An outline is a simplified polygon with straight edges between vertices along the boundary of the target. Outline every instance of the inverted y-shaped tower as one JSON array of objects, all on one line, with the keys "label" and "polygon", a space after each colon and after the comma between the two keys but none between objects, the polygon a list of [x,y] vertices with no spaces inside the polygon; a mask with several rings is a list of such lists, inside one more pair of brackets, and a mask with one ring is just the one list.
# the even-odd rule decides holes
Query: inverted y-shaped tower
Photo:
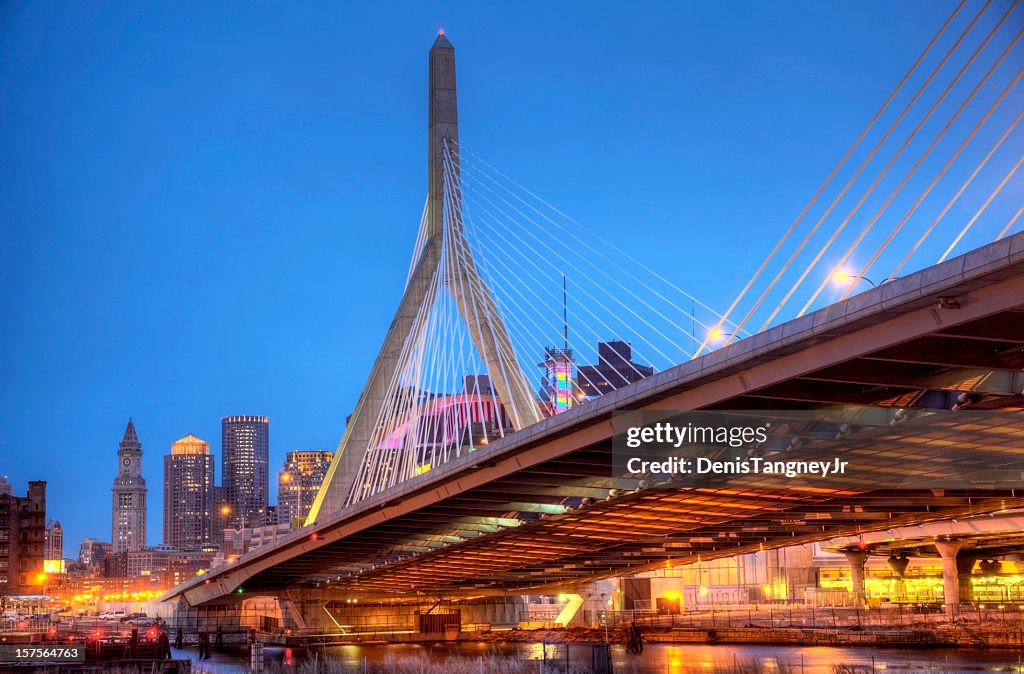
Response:
[{"label": "inverted y-shaped tower", "polygon": [[462,204],[458,158],[458,120],[454,48],[441,30],[429,53],[429,132],[428,195],[425,217],[420,234],[421,239],[400,304],[307,521],[312,522],[322,515],[332,513],[367,494],[367,484],[355,484],[370,472],[365,464],[378,456],[373,450],[382,411],[395,395],[393,385],[402,363],[404,345],[436,297],[438,277],[455,300],[460,315],[486,368],[494,390],[506,409],[512,429],[518,430],[540,420],[541,412],[518,363],[511,342],[492,295],[476,267],[462,228]]}]

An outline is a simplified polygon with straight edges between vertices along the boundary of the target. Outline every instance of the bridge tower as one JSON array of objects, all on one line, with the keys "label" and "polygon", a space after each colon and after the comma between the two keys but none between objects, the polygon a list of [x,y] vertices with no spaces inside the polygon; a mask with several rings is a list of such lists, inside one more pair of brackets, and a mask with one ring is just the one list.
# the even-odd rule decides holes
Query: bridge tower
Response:
[{"label": "bridge tower", "polygon": [[[429,52],[428,192],[422,244],[417,249],[401,301],[307,520],[311,524],[320,516],[336,512],[359,498],[354,489],[355,478],[367,456],[381,409],[387,402],[388,389],[400,364],[402,348],[424,306],[433,303],[436,293],[435,276],[443,262],[443,241],[447,227],[447,252],[460,258],[456,272],[444,272],[445,287],[456,300],[458,310],[487,369],[495,391],[505,406],[513,429],[518,430],[542,419],[539,407],[516,359],[512,344],[491,293],[478,272],[462,228],[462,202],[458,156],[458,114],[454,47],[441,30]],[[467,293],[466,288],[484,290]]]}]

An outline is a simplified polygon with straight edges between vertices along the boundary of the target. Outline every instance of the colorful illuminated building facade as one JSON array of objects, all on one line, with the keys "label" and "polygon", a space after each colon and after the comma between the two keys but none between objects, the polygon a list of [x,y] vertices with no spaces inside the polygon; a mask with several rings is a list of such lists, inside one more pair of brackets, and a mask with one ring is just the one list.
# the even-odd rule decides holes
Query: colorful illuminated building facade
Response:
[{"label": "colorful illuminated building facade", "polygon": [[540,365],[545,371],[541,386],[540,396],[546,411],[549,415],[559,414],[569,410],[574,404],[576,397],[573,381],[573,372],[574,364],[572,351],[566,348],[545,347],[545,359]]}]

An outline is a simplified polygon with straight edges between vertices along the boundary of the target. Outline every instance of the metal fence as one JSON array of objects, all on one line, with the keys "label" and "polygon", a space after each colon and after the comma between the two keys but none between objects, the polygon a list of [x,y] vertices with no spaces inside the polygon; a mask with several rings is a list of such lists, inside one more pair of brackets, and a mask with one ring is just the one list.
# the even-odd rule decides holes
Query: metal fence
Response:
[{"label": "metal fence", "polygon": [[845,629],[874,627],[897,628],[910,628],[924,625],[933,626],[944,624],[992,624],[1024,629],[1024,605],[1007,605],[961,604],[950,617],[942,604],[893,604],[876,607],[819,607],[811,605],[783,604],[759,605],[711,607],[670,613],[651,610],[609,611],[585,614],[584,618],[589,624],[606,625],[612,628],[626,626],[634,622],[641,626],[709,629],[751,627],[774,629],[779,628],[822,628]]},{"label": "metal fence", "polygon": [[611,649],[609,643],[543,643],[540,658],[540,672],[547,674],[568,674],[585,672],[589,674],[612,674],[612,662]]}]

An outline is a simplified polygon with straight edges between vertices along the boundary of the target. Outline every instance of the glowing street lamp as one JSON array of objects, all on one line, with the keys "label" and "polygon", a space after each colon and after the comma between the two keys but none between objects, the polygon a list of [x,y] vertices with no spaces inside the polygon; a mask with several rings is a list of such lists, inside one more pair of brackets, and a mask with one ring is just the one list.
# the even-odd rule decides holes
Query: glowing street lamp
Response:
[{"label": "glowing street lamp", "polygon": [[855,274],[851,274],[848,270],[840,269],[833,273],[832,279],[837,285],[844,286],[851,286],[862,280],[867,282],[873,287],[877,287],[876,283],[864,276],[859,276]]},{"label": "glowing street lamp", "polygon": [[719,328],[715,327],[708,334],[708,341],[711,342],[718,343],[724,341],[728,337],[733,337],[735,333],[724,332]]}]

